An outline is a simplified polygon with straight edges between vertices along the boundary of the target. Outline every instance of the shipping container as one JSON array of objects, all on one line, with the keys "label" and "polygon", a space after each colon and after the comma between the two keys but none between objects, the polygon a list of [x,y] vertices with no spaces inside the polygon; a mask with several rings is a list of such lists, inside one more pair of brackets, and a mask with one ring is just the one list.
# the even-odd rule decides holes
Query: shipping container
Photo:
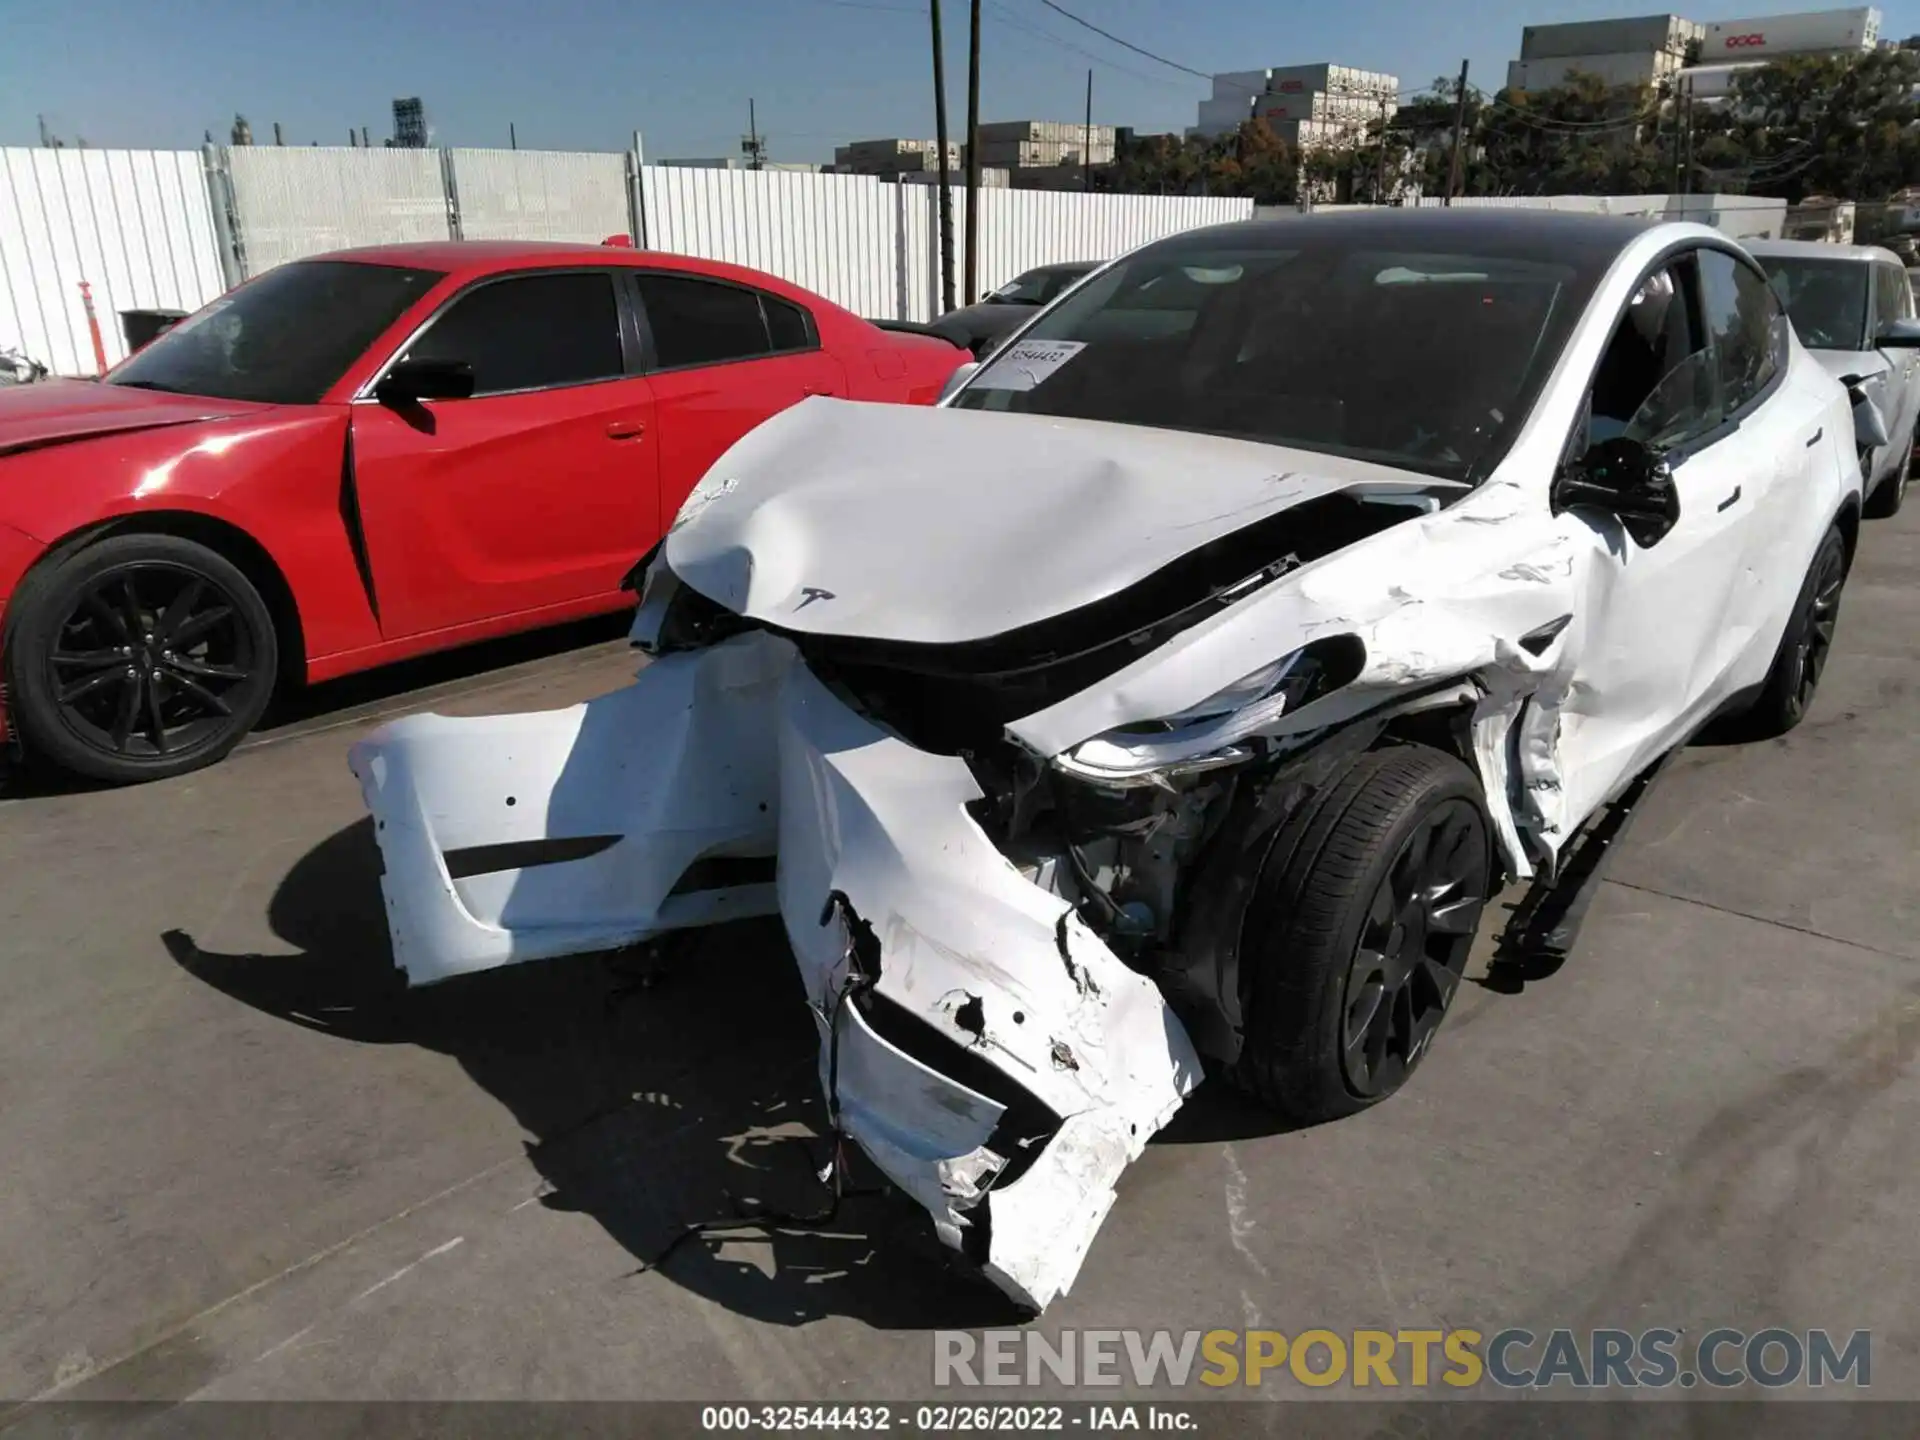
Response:
[{"label": "shipping container", "polygon": [[1679,72],[1683,58],[1671,52],[1639,52],[1616,54],[1593,54],[1509,62],[1507,81],[1508,88],[1537,91],[1556,88],[1567,84],[1574,71],[1597,77],[1608,86],[1652,85]]},{"label": "shipping container", "polygon": [[1701,101],[1722,99],[1732,94],[1736,80],[1741,74],[1766,67],[1766,61],[1750,61],[1741,63],[1727,63],[1694,67],[1678,72],[1675,81],[1681,92]]},{"label": "shipping container", "polygon": [[1638,52],[1669,52],[1682,55],[1690,41],[1701,37],[1702,26],[1676,15],[1668,14],[1533,26],[1523,28],[1521,61]]},{"label": "shipping container", "polygon": [[1877,46],[1882,15],[1874,8],[1856,8],[1713,22],[1707,26],[1700,58],[1702,63],[1748,60],[1790,54],[1870,51]]},{"label": "shipping container", "polygon": [[1236,126],[1253,114],[1256,97],[1245,95],[1200,101],[1198,105],[1198,121],[1201,126],[1213,125]]},{"label": "shipping container", "polygon": [[[1022,141],[1045,143],[1080,142],[1088,128],[1082,122],[1022,120],[984,123],[980,126],[981,142]],[[1094,142],[1112,144],[1115,134],[1115,127],[1095,124],[1091,129]]]},{"label": "shipping container", "polygon": [[1330,122],[1307,120],[1283,120],[1270,123],[1271,127],[1278,138],[1301,149],[1313,149],[1350,142],[1356,132],[1349,127]]},{"label": "shipping container", "polygon": [[1245,99],[1264,92],[1267,87],[1269,72],[1264,69],[1235,72],[1227,72],[1212,76],[1212,98],[1217,101],[1232,99]]},{"label": "shipping container", "polygon": [[1281,95],[1308,94],[1318,92],[1367,96],[1398,95],[1398,78],[1392,75],[1344,66],[1323,63],[1311,65],[1272,68],[1268,73],[1267,93]]},{"label": "shipping container", "polygon": [[1281,120],[1321,120],[1352,124],[1372,121],[1398,107],[1390,100],[1357,95],[1331,95],[1321,91],[1306,95],[1292,96],[1271,95],[1264,97],[1256,107],[1256,113],[1270,122]]}]

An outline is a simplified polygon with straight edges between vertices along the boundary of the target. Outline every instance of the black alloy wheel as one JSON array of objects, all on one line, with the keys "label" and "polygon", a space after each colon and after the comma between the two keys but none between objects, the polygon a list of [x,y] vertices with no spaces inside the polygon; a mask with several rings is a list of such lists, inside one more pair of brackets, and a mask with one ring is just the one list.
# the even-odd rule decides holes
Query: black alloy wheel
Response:
[{"label": "black alloy wheel", "polygon": [[1402,845],[1373,894],[1348,973],[1342,1015],[1341,1056],[1346,1081],[1356,1096],[1371,1100],[1398,1089],[1426,1051],[1458,988],[1486,899],[1488,844],[1478,808],[1457,797],[1426,813]]},{"label": "black alloy wheel", "polygon": [[1742,739],[1776,738],[1794,729],[1807,715],[1832,652],[1848,570],[1847,546],[1841,531],[1836,527],[1827,531],[1808,569],[1783,632],[1766,680],[1748,710],[1731,720],[1731,734]]},{"label": "black alloy wheel", "polygon": [[1242,932],[1240,960],[1241,1046],[1229,1072],[1233,1082],[1291,1123],[1311,1124],[1367,1109],[1399,1090],[1431,1052],[1437,1032],[1458,991],[1494,877],[1496,854],[1479,779],[1458,756],[1423,745],[1398,743],[1365,754],[1318,796],[1301,805],[1278,827],[1259,872]]},{"label": "black alloy wheel", "polygon": [[217,553],[175,536],[122,534],[52,558],[28,578],[9,624],[5,658],[15,713],[28,751],[90,778],[122,782],[174,775],[214,762],[236,745],[263,713],[277,677],[276,641],[269,611],[243,573]]},{"label": "black alloy wheel", "polygon": [[92,744],[121,755],[157,757],[194,748],[228,725],[258,676],[257,642],[228,595],[204,575],[171,562],[132,562],[95,577],[76,595],[46,661],[64,723]]},{"label": "black alloy wheel", "polygon": [[1793,723],[1798,724],[1810,706],[1831,651],[1835,636],[1846,572],[1844,550],[1837,546],[1823,546],[1809,579],[1804,623],[1798,626],[1791,655],[1791,677],[1787,689],[1789,711]]}]

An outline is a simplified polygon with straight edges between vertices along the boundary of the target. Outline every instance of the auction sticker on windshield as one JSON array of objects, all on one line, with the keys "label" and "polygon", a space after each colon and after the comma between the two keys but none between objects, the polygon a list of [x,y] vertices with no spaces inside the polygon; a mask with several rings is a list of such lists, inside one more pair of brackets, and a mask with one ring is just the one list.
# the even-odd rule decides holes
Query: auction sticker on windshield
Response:
[{"label": "auction sticker on windshield", "polygon": [[1062,367],[1084,348],[1084,342],[1025,340],[1011,345],[992,359],[974,383],[982,388],[1009,391],[1025,391],[1033,389]]}]

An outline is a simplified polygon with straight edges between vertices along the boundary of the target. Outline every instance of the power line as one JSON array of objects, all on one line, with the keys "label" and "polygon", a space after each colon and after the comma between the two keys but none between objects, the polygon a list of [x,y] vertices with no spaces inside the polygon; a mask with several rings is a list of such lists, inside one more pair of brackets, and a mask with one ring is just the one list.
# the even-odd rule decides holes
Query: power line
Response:
[{"label": "power line", "polygon": [[1126,49],[1156,62],[1198,78],[1209,81],[1213,78],[1210,74],[1192,68],[1134,44],[1090,22],[1066,9],[1054,0],[1040,0],[1041,4],[1079,25]]},{"label": "power line", "polygon": [[1074,44],[1022,19],[998,0],[986,0],[999,23],[1045,40],[1058,47],[1081,56],[1116,72],[1147,83],[1162,86],[1174,86],[1175,82],[1121,65],[1087,48]]}]

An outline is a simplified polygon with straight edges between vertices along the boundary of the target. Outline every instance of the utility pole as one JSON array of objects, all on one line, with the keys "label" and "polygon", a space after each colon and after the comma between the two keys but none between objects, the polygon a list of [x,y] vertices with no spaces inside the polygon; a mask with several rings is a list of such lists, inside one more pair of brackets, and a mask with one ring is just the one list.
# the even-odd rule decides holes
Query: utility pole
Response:
[{"label": "utility pole", "polygon": [[1091,191],[1091,131],[1092,97],[1094,72],[1090,67],[1087,76],[1083,138],[1083,191]]},{"label": "utility pole", "polygon": [[510,149],[517,151],[517,132],[515,124],[511,120],[509,125],[510,139]]},{"label": "utility pole", "polygon": [[1467,88],[1469,69],[1468,61],[1463,59],[1457,86],[1456,111],[1450,158],[1446,203],[1449,207],[1460,189],[1462,166],[1462,153],[1466,123]]},{"label": "utility pole", "polygon": [[1684,158],[1682,180],[1682,193],[1689,196],[1692,192],[1694,163],[1694,84],[1692,76],[1686,76],[1685,81],[1686,106],[1684,120]]},{"label": "utility pole", "polygon": [[284,144],[281,123],[276,121],[273,125],[274,142],[276,146],[280,146]]},{"label": "utility pole", "polygon": [[369,129],[367,126],[362,126],[360,131],[361,141],[361,148],[371,148]]},{"label": "utility pole", "polygon": [[940,9],[940,0],[930,0],[931,33],[934,74],[934,95],[936,111],[936,142],[938,150],[938,218],[943,312],[955,309],[950,173],[948,166],[948,136],[945,101],[944,61]]},{"label": "utility pole", "polygon": [[1381,101],[1380,136],[1378,155],[1378,176],[1376,201],[1381,204],[1387,203],[1387,152],[1389,109],[1389,102],[1384,96]]},{"label": "utility pole", "polygon": [[38,122],[39,141],[41,148],[54,148],[54,141],[43,114],[36,117]]},{"label": "utility pole", "polygon": [[966,208],[965,303],[972,306],[978,299],[978,258],[980,170],[979,99],[981,32],[981,0],[971,0],[966,159]]},{"label": "utility pole", "polygon": [[750,96],[749,105],[749,134],[742,148],[748,159],[748,169],[760,172],[764,167],[764,155],[765,147],[759,136],[754,100]]},{"label": "utility pole", "polygon": [[350,148],[357,148],[358,144],[358,135],[354,128],[350,126],[348,131]]}]

